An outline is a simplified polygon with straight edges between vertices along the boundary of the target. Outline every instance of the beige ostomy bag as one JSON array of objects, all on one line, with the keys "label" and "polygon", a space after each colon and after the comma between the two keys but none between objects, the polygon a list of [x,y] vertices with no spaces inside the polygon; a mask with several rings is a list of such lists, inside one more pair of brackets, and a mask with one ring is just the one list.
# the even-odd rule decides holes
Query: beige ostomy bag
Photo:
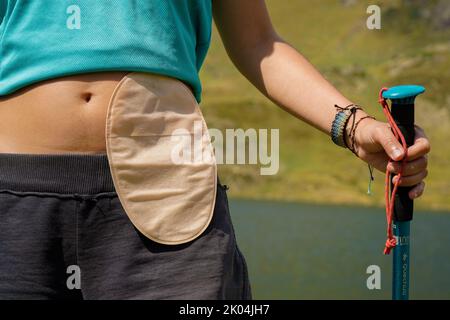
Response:
[{"label": "beige ostomy bag", "polygon": [[115,188],[122,206],[135,227],[148,238],[159,243],[175,245],[191,241],[200,235],[208,226],[213,214],[217,187],[217,168],[209,134],[198,104],[188,87],[179,80],[163,76],[146,73],[131,72],[122,79],[115,89],[109,104],[106,122],[106,132],[107,154]]}]

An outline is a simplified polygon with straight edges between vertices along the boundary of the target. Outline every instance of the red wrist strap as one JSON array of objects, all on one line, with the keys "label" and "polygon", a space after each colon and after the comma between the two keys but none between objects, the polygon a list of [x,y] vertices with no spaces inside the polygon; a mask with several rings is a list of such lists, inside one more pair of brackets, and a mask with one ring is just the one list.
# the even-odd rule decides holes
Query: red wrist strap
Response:
[{"label": "red wrist strap", "polygon": [[[401,165],[398,174],[398,178],[394,184],[391,191],[390,189],[391,183],[390,178],[391,176],[387,168],[386,170],[385,181],[385,197],[386,207],[387,229],[387,238],[384,251],[384,254],[389,254],[391,250],[395,247],[397,243],[396,239],[393,235],[392,225],[393,221],[394,208],[394,204],[395,196],[397,192],[399,184],[403,174],[403,171],[407,161],[407,145],[404,137],[397,125],[391,114],[390,109],[386,100],[382,96],[383,92],[387,90],[387,88],[381,88],[379,95],[379,103],[381,104],[384,113],[390,126],[392,131],[397,139],[401,142],[404,152],[404,156],[401,161]],[[391,160],[389,160],[388,164],[394,162]]]}]

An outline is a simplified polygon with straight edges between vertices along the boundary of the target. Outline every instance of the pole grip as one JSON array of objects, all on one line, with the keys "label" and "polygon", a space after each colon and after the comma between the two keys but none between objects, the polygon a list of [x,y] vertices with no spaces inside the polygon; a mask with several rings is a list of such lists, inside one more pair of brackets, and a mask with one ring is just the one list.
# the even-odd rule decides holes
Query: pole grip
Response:
[{"label": "pole grip", "polygon": [[[414,121],[414,103],[398,103],[396,100],[392,100],[391,111],[392,116],[403,135],[408,146],[414,145],[415,132]],[[409,198],[408,192],[414,187],[398,187],[398,190],[394,200],[394,221],[411,221],[413,217],[414,201]],[[391,191],[392,189],[392,179],[391,181]]]}]

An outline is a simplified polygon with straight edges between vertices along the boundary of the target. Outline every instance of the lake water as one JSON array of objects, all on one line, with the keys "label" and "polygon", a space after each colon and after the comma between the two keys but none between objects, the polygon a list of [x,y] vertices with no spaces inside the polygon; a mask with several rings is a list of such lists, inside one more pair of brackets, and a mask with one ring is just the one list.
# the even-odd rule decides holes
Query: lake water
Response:
[{"label": "lake water", "polygon": [[[392,256],[383,256],[385,237],[385,214],[383,208],[308,205],[295,203],[237,200],[230,199],[230,208],[239,246],[247,259],[254,299],[391,299],[391,289]],[[411,225],[411,270],[410,299],[450,299],[450,213],[417,211]],[[367,290],[366,282],[368,275],[365,270],[371,265],[378,265],[381,269],[381,290]]]}]

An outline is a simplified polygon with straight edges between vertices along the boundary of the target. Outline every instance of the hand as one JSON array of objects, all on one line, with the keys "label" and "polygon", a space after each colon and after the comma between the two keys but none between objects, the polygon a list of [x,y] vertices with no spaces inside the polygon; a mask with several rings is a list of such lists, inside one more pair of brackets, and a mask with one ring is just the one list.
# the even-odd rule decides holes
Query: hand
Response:
[{"label": "hand", "polygon": [[[359,125],[355,133],[355,147],[358,157],[382,172],[386,172],[386,168],[393,174],[393,183],[398,179],[397,174],[400,168],[400,162],[395,162],[388,164],[389,159],[396,161],[402,160],[404,156],[404,152],[401,144],[397,141],[388,124],[371,119],[363,119]],[[407,157],[407,163],[403,171],[403,175],[399,185],[402,186],[414,186],[409,193],[409,197],[413,199],[421,196],[424,190],[425,186],[424,180],[428,174],[427,167],[427,155],[430,151],[430,143],[421,127],[415,126],[415,137],[414,144],[408,148]]]}]

